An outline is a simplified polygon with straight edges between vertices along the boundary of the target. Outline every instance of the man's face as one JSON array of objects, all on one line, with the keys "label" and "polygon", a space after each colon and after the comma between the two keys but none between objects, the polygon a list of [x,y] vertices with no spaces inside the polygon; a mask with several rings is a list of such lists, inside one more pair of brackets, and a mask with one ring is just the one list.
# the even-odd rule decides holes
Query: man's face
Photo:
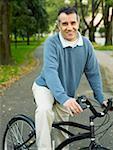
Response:
[{"label": "man's face", "polygon": [[77,32],[79,27],[79,23],[76,13],[67,14],[63,13],[61,13],[58,18],[59,20],[59,29],[61,33],[64,38],[65,39],[69,41],[75,41],[77,37]]}]

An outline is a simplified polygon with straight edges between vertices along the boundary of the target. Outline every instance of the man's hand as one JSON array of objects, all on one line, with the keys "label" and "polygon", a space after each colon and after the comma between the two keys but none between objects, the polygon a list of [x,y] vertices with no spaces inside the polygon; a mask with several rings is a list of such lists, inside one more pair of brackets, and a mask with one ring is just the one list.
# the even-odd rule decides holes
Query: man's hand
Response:
[{"label": "man's hand", "polygon": [[106,108],[108,104],[106,103],[109,101],[105,100],[104,100],[102,104],[103,104]]},{"label": "man's hand", "polygon": [[71,116],[73,116],[73,114],[78,114],[82,112],[83,112],[83,110],[78,103],[77,103],[75,98],[71,98],[67,100],[63,105],[68,109]]},{"label": "man's hand", "polygon": [[[102,104],[104,106],[102,107],[107,107],[108,103],[107,105],[108,101],[109,100],[104,100]],[[113,103],[111,107],[111,108],[108,110],[113,111]]]}]

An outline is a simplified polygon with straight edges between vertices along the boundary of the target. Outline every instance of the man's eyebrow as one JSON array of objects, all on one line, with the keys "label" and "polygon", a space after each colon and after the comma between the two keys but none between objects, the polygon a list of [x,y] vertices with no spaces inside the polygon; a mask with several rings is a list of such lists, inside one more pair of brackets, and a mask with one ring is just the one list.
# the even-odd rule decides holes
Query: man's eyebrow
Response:
[{"label": "man's eyebrow", "polygon": [[[75,21],[71,21],[71,23],[76,23],[78,21],[73,20]],[[63,23],[68,23],[68,21],[60,21]]]},{"label": "man's eyebrow", "polygon": [[67,23],[67,21],[60,21],[63,23]]},{"label": "man's eyebrow", "polygon": [[62,23],[67,23],[67,21],[61,20],[58,21]]}]

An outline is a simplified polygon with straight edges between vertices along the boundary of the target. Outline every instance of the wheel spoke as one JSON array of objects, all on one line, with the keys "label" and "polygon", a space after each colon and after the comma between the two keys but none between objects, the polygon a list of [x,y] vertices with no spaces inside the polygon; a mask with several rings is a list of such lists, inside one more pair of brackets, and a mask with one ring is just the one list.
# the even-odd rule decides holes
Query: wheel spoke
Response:
[{"label": "wheel spoke", "polygon": [[[34,133],[34,129],[28,120],[27,121],[22,118],[21,120],[19,117],[19,119],[12,121],[11,124],[10,123],[6,131],[6,133],[4,139],[4,149],[2,150],[15,150],[18,146],[18,149],[25,150],[36,150],[36,145],[34,142],[35,140],[35,136],[32,137],[30,134],[30,133]],[[30,144],[33,142],[34,144]]]},{"label": "wheel spoke", "polygon": [[[21,135],[18,123],[15,123],[14,126],[13,125],[10,129],[9,127],[10,137],[11,135],[11,139],[15,145],[16,144],[18,143],[19,145],[19,143],[23,143],[22,134]],[[16,140],[16,143],[15,142]]]}]

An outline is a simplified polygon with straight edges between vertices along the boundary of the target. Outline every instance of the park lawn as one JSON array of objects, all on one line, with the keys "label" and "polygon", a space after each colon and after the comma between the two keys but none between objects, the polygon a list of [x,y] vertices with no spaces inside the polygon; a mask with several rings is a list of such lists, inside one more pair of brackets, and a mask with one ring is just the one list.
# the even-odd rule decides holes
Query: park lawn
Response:
[{"label": "park lawn", "polygon": [[93,43],[93,45],[96,50],[107,51],[113,51],[113,45],[104,46],[103,44],[103,46],[95,43]]},{"label": "park lawn", "polygon": [[42,38],[37,42],[30,42],[30,45],[28,45],[24,42],[20,42],[16,45],[18,46],[16,48],[14,43],[11,43],[11,48],[13,64],[11,65],[2,66],[1,64],[0,68],[0,88],[4,88],[10,86],[11,83],[15,82],[15,80],[17,80],[23,75],[27,73],[36,65],[36,61],[34,57],[33,58],[33,53],[37,46],[38,47],[45,39],[46,38]]},{"label": "park lawn", "polygon": [[31,55],[34,50],[38,45],[36,42],[33,42],[29,45],[24,44],[26,43],[18,43],[18,45],[16,48],[14,44],[11,44],[12,54],[13,63],[16,65],[21,65],[25,63],[26,61],[30,61],[30,60],[32,57],[32,55]]}]

